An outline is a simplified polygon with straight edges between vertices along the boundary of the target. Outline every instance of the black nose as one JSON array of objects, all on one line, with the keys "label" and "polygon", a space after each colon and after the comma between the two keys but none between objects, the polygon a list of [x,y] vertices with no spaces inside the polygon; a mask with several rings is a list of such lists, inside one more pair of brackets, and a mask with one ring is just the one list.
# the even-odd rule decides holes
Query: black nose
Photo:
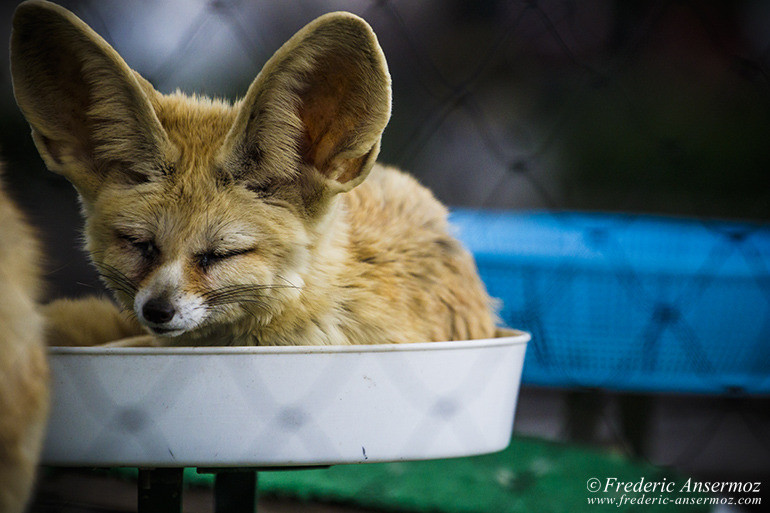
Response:
[{"label": "black nose", "polygon": [[172,320],[176,312],[172,304],[166,299],[158,297],[159,298],[152,298],[145,303],[142,309],[142,314],[147,321],[157,324],[163,324]]}]

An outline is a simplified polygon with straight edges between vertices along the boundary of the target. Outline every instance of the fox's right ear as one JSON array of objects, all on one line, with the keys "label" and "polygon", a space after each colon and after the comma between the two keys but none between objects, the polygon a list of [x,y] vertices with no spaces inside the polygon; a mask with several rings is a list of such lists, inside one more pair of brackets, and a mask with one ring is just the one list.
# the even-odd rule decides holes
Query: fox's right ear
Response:
[{"label": "fox's right ear", "polygon": [[150,85],[129,68],[113,48],[82,21],[66,9],[49,2],[34,0],[21,3],[15,11],[11,41],[11,70],[16,101],[32,128],[33,139],[48,168],[69,178],[86,202],[93,199],[102,183],[108,178],[133,181],[145,181],[163,173],[175,152],[152,107],[148,94],[153,91]]},{"label": "fox's right ear", "polygon": [[238,106],[238,114],[223,146],[225,167],[239,170],[233,174],[257,181],[266,180],[265,175],[276,174],[291,178],[302,174],[333,194],[348,191],[363,181],[372,168],[379,151],[382,133],[390,117],[391,103],[391,81],[384,55],[370,26],[362,19],[350,13],[337,12],[326,14],[309,23],[283,45],[265,65]]}]

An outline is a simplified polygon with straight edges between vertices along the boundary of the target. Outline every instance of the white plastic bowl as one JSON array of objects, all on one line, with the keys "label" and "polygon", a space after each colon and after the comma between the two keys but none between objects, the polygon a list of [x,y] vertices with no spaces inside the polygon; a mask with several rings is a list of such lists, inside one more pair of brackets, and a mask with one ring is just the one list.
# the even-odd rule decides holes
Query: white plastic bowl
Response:
[{"label": "white plastic bowl", "polygon": [[192,467],[251,467],[319,465],[442,458],[488,453],[504,449],[509,443],[528,335],[522,332],[507,332],[499,338],[484,340],[386,345],[310,347],[90,348],[50,348],[53,400],[43,464],[65,466]]}]

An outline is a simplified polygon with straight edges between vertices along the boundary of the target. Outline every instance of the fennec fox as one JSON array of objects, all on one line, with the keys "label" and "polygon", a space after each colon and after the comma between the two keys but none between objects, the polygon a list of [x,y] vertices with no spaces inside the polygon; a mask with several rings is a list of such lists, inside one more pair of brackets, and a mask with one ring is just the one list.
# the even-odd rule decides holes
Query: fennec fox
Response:
[{"label": "fennec fox", "polygon": [[[375,163],[391,106],[390,75],[375,35],[365,21],[349,13],[329,13],[309,23],[278,50],[253,81],[243,99],[233,103],[180,93],[162,94],[124,62],[114,49],[72,13],[51,3],[36,1],[22,3],[16,11],[10,49],[15,98],[32,128],[35,143],[49,169],[65,176],[77,188],[85,218],[86,247],[99,273],[118,301],[162,345],[299,345],[393,343],[493,337],[495,333],[492,307],[471,257],[448,232],[445,208],[410,176]],[[58,308],[56,323],[77,315],[78,302]]]},{"label": "fennec fox", "polygon": [[48,410],[48,371],[45,356],[43,319],[36,306],[41,289],[38,269],[39,251],[31,230],[24,222],[21,215],[6,195],[0,182],[0,484],[0,513],[21,513],[29,496],[33,482]]}]

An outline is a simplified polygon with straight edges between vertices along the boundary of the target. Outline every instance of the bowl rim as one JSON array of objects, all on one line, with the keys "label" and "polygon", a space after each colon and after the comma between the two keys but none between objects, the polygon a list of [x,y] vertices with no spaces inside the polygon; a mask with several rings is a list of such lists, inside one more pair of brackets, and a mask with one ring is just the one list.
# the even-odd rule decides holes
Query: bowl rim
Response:
[{"label": "bowl rim", "polygon": [[317,354],[364,353],[421,352],[448,351],[477,348],[496,347],[527,344],[531,338],[530,334],[521,330],[500,329],[494,338],[455,341],[422,342],[391,344],[336,345],[320,346],[299,345],[293,346],[207,346],[185,347],[78,347],[52,346],[48,347],[48,356],[69,355],[88,355],[93,356],[126,355],[142,356],[149,355],[222,355],[245,354]]}]

